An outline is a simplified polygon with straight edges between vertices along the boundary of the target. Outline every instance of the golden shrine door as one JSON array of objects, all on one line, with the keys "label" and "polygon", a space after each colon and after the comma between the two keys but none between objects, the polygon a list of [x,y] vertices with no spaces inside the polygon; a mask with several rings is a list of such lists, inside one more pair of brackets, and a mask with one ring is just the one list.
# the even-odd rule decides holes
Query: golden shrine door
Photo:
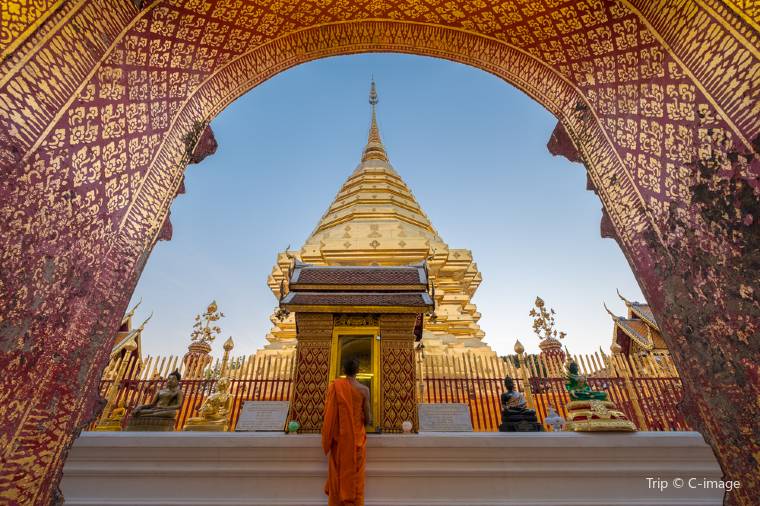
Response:
[{"label": "golden shrine door", "polygon": [[379,327],[335,327],[333,331],[331,354],[330,380],[345,376],[342,369],[344,363],[353,358],[357,358],[359,362],[359,371],[356,377],[357,381],[368,387],[370,394],[370,403],[373,425],[366,427],[367,432],[377,432],[380,413],[379,406],[380,369],[379,365],[380,349]]}]

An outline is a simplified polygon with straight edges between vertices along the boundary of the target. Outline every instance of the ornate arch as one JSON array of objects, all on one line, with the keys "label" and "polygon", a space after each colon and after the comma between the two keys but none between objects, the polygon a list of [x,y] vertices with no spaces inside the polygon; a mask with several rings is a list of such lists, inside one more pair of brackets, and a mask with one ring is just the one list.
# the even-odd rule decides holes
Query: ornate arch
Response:
[{"label": "ornate arch", "polygon": [[[0,419],[0,441],[7,443],[1,457],[0,498],[21,503],[46,503],[52,496],[73,431],[98,409],[96,385],[107,356],[109,342],[145,262],[168,219],[167,212],[209,121],[228,103],[263,80],[294,65],[325,56],[374,51],[402,52],[451,59],[488,71],[519,87],[556,115],[570,138],[563,151],[579,151],[612,229],[656,314],[684,379],[687,413],[716,451],[726,474],[743,482],[731,498],[748,503],[759,494],[756,421],[760,412],[746,409],[744,398],[760,395],[757,366],[760,325],[756,272],[760,217],[757,201],[760,98],[760,57],[757,12],[745,2],[710,0],[518,0],[499,2],[414,0],[335,2],[327,0],[155,0],[138,9],[126,0],[10,0],[0,29],[0,214],[2,218],[0,288],[0,393],[6,406]],[[749,393],[737,392],[736,384],[745,384]]]},{"label": "ornate arch", "polygon": [[[365,52],[396,52],[436,57],[467,64],[494,74],[520,89],[546,108],[560,120],[582,155],[594,185],[598,188],[617,235],[629,251],[636,250],[637,236],[645,227],[655,227],[629,170],[625,167],[582,92],[573,83],[543,62],[511,45],[461,30],[416,23],[381,20],[364,20],[323,25],[294,32],[245,53],[215,71],[186,99],[163,138],[135,198],[131,202],[120,225],[116,248],[127,246],[147,228],[155,243],[167,217],[168,209],[181,183],[184,165],[188,156],[187,133],[206,125],[232,101],[274,75],[296,65],[324,57]],[[159,213],[141,212],[140,206],[158,203]],[[617,188],[610,187],[604,181],[613,178],[624,183]],[[135,244],[138,252],[144,249],[145,244]],[[623,201],[631,202],[628,206],[617,205]]]}]

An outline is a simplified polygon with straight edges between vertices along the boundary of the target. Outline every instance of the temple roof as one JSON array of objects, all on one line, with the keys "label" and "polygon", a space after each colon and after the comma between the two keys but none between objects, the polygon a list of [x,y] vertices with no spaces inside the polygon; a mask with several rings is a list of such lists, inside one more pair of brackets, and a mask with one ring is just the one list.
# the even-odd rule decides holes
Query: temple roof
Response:
[{"label": "temple roof", "polygon": [[651,337],[651,332],[647,324],[639,320],[621,318],[617,318],[616,323],[623,332],[639,344],[645,349],[650,350],[654,347],[654,343]]},{"label": "temple roof", "polygon": [[[139,356],[141,347],[140,336],[146,324],[152,317],[153,313],[151,313],[142,323],[139,327],[129,330],[127,334],[122,337],[113,347],[110,354],[111,358],[118,353],[130,342],[135,342],[138,347],[138,354]],[[134,310],[139,306],[139,302],[129,313],[125,319],[131,318],[134,314]]]},{"label": "temple roof", "polygon": [[290,292],[280,300],[280,306],[291,311],[322,312],[414,312],[421,313],[434,308],[434,303],[428,292],[428,279],[424,262],[418,265],[385,267],[363,266],[344,267],[340,266],[315,266],[296,262],[289,282]]},{"label": "temple roof", "polygon": [[347,290],[361,290],[387,288],[395,290],[409,289],[418,291],[427,289],[428,280],[424,265],[385,267],[333,266],[328,269],[305,264],[296,263],[290,279],[290,290],[303,290],[327,288],[339,288]]},{"label": "temple roof", "polygon": [[659,330],[659,326],[656,321],[652,312],[648,304],[634,301],[630,301],[621,295],[618,290],[617,294],[624,302],[629,310],[634,314],[648,323],[656,329]]},{"label": "temple roof", "polygon": [[315,311],[323,309],[329,312],[334,312],[328,308],[334,306],[341,306],[341,312],[409,312],[404,308],[414,308],[414,312],[420,313],[433,308],[433,301],[426,292],[417,293],[407,292],[398,293],[376,292],[372,293],[362,292],[347,292],[343,293],[323,292],[291,292],[281,300],[281,306],[292,311]]},{"label": "temple roof", "polygon": [[127,325],[131,318],[134,316],[135,312],[140,305],[142,301],[143,300],[140,300],[124,315],[122,320],[121,325]]},{"label": "temple roof", "polygon": [[625,303],[629,310],[629,318],[621,317],[616,315],[609,310],[606,305],[604,307],[615,323],[616,328],[618,328],[626,335],[636,342],[643,348],[647,350],[652,350],[655,345],[652,333],[652,329],[659,334],[659,329],[654,320],[653,315],[647,304],[635,302],[631,302],[626,299],[618,292],[618,294]]}]

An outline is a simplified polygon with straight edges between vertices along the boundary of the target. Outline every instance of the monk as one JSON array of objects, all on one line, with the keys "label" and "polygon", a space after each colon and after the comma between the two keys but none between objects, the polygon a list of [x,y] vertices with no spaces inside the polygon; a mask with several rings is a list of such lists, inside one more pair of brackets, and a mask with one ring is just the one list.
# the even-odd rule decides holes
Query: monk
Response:
[{"label": "monk", "polygon": [[359,361],[355,358],[344,363],[343,368],[346,379],[338,378],[329,385],[325,408],[325,415],[322,430],[322,447],[328,458],[328,476],[324,491],[328,496],[328,506],[364,506],[366,439],[365,425],[372,425],[369,397],[369,389],[356,380],[356,375],[359,369]]}]

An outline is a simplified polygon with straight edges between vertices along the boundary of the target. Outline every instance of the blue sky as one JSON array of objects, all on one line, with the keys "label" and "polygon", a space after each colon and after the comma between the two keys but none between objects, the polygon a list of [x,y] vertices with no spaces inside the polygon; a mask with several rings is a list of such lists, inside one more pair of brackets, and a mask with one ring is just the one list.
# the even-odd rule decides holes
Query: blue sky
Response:
[{"label": "blue sky", "polygon": [[532,334],[529,311],[537,294],[556,310],[558,327],[568,333],[565,343],[574,354],[609,348],[613,326],[602,302],[621,315],[626,311],[615,290],[633,299],[644,300],[627,262],[615,241],[599,237],[600,200],[585,189],[585,168],[549,153],[545,146],[557,121],[549,112],[518,89],[483,71],[442,60],[396,54],[367,54],[318,60],[283,72],[236,100],[211,123],[219,145],[216,154],[186,170],[186,192],[172,204],[173,239],[156,245],[134,293],[133,303],[142,298],[137,324],[152,311],[154,315],[143,333],[144,354],[184,354],[195,317],[214,298],[226,316],[221,322],[224,337],[213,344],[217,354],[230,334],[236,342],[234,355],[251,353],[263,346],[276,300],[265,283],[277,253],[288,245],[299,248],[359,161],[369,125],[368,87],[373,74],[379,92],[378,122],[392,164],[409,186],[443,239],[453,248],[470,248],[484,279],[475,297],[487,342],[500,354],[511,353],[516,337],[531,351],[537,350],[538,338]]}]

